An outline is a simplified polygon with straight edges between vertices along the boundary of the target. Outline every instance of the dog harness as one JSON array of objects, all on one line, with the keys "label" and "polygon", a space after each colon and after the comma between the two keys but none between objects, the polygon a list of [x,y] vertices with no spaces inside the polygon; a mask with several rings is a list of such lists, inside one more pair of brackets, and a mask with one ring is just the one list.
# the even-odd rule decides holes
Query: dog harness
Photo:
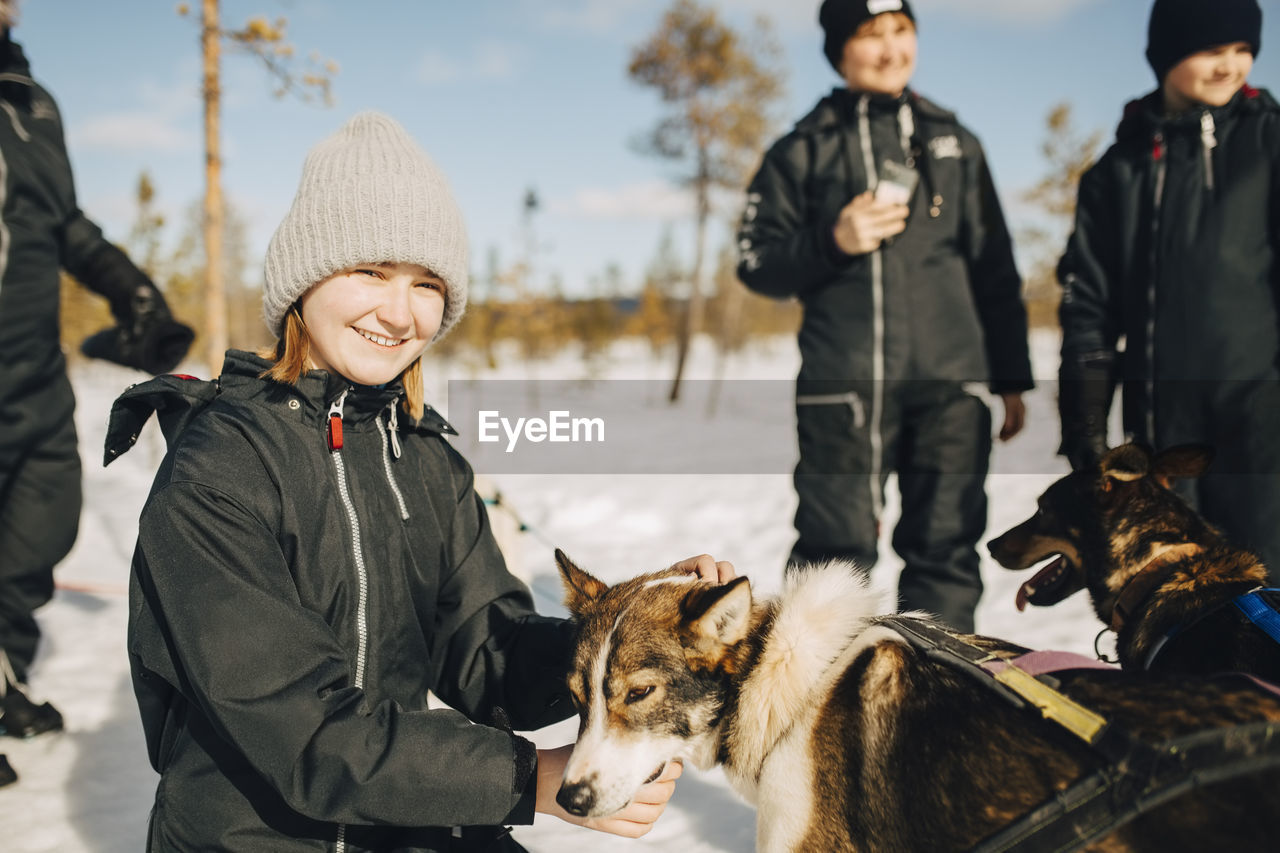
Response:
[{"label": "dog harness", "polygon": [[[1280,723],[1266,721],[1208,729],[1154,744],[1141,740],[1060,692],[1053,672],[1080,669],[1103,669],[1119,672],[1118,668],[1082,656],[1058,652],[1031,652],[1011,658],[1001,657],[927,621],[905,616],[886,616],[874,621],[897,632],[916,651],[978,681],[1005,701],[1063,727],[1106,761],[1100,769],[1088,774],[972,848],[973,853],[1068,853],[1100,840],[1139,815],[1194,788],[1280,766]],[[1249,679],[1256,686],[1280,696],[1280,688],[1248,676],[1232,675]]]},{"label": "dog harness", "polygon": [[1155,642],[1143,661],[1143,670],[1150,670],[1159,655],[1172,640],[1186,633],[1230,605],[1242,616],[1270,637],[1275,642],[1280,643],[1280,589],[1259,587],[1208,609],[1186,624],[1176,625],[1170,629]]}]

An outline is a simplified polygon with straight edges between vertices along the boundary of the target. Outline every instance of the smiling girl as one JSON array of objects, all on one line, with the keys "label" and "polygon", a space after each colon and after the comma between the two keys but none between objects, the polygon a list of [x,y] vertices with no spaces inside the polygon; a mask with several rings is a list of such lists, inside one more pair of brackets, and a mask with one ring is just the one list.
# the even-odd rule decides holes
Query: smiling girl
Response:
[{"label": "smiling girl", "polygon": [[[528,589],[506,571],[467,463],[444,438],[454,430],[423,401],[422,356],[463,315],[467,293],[467,243],[461,214],[440,172],[397,123],[377,113],[362,113],[310,152],[295,201],[267,249],[263,315],[279,342],[262,355],[230,350],[217,384],[167,376],[130,389],[112,412],[127,447],[150,412],[157,409],[171,445],[142,514],[132,576],[129,653],[151,761],[161,777],[151,818],[149,851],[509,851],[521,849],[502,825],[531,822],[536,810],[576,822],[554,800],[570,747],[540,750],[511,731],[536,729],[574,713],[564,684],[571,627],[535,613]],[[586,825],[620,835],[641,836],[662,813],[681,768],[673,764],[619,814]],[[733,571],[705,556],[677,564],[707,578]],[[450,706],[428,710],[428,690]]]}]

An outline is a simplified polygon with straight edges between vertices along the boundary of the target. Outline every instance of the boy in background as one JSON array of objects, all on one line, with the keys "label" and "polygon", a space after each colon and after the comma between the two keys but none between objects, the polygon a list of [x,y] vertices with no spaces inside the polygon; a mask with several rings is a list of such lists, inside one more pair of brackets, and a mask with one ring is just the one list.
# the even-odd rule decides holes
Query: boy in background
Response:
[{"label": "boy in background", "polygon": [[739,238],[739,276],[748,287],[771,297],[800,299],[805,309],[799,340],[802,359],[796,397],[800,459],[793,478],[799,501],[790,564],[845,557],[866,570],[875,564],[885,482],[896,470],[903,506],[892,544],[905,563],[898,585],[901,607],[938,614],[954,628],[970,632],[982,587],[976,545],[987,524],[984,486],[991,446],[991,416],[983,400],[967,391],[970,383],[985,382],[1004,402],[1001,440],[1015,436],[1025,420],[1021,393],[1032,387],[1025,309],[1008,233],[981,146],[955,116],[909,89],[917,51],[915,16],[906,0],[825,0],[820,11],[827,58],[846,83],[827,96],[768,152],[750,187]]},{"label": "boy in background", "polygon": [[1196,441],[1214,446],[1216,457],[1209,474],[1179,488],[1192,503],[1238,545],[1258,552],[1268,565],[1280,565],[1280,350],[1278,184],[1280,180],[1280,107],[1269,94],[1245,83],[1260,46],[1262,12],[1256,0],[1157,0],[1152,8],[1146,54],[1159,84],[1156,90],[1127,106],[1113,145],[1080,181],[1075,229],[1057,271],[1064,290],[1060,314],[1063,331],[1060,402],[1063,452],[1076,470],[1093,464],[1106,446],[1106,424],[1114,383],[1122,385],[1124,432],[1157,448]]}]

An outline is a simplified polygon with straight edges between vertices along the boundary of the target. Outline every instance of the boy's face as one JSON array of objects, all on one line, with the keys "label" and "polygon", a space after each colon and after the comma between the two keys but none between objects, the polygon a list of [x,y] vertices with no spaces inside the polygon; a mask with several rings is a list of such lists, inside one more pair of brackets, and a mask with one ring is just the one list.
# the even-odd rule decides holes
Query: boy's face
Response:
[{"label": "boy's face", "polygon": [[1225,105],[1245,83],[1254,60],[1251,48],[1245,41],[1218,46],[1192,54],[1182,60],[1167,73],[1163,87],[1166,103],[1172,109],[1186,109],[1198,104],[1214,107]]},{"label": "boy's face", "polygon": [[366,264],[336,274],[311,287],[300,299],[301,314],[311,342],[310,355],[314,367],[338,374],[359,385],[379,385],[395,379],[421,355],[441,326],[447,287],[441,279],[420,265],[402,263]]},{"label": "boy's face", "polygon": [[866,22],[845,44],[841,64],[842,74],[850,90],[892,95],[896,96],[906,88],[914,72],[917,50],[917,37],[914,24],[902,13],[884,13]]}]

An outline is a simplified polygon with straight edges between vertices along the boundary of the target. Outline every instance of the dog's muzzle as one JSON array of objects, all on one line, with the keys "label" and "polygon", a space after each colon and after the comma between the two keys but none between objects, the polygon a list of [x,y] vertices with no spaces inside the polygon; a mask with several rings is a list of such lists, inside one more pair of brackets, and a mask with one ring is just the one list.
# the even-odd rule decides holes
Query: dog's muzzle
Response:
[{"label": "dog's muzzle", "polygon": [[558,804],[571,814],[581,817],[588,816],[595,804],[596,797],[593,787],[587,783],[563,784],[556,796],[556,800]]}]

